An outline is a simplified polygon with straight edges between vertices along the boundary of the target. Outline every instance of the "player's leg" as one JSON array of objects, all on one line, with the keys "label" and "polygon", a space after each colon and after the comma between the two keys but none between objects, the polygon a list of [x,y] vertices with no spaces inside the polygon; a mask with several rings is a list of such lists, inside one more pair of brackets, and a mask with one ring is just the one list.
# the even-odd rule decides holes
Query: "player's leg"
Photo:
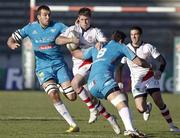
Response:
[{"label": "player's leg", "polygon": [[[62,65],[64,66],[54,66],[53,69],[53,76],[56,78],[54,78],[58,84],[60,84],[63,90],[63,93],[66,97],[67,98],[72,101],[74,101],[76,98],[76,94],[72,87],[70,82],[71,78],[71,76],[70,76],[68,68],[66,64]],[[68,111],[62,102],[60,103],[58,103],[56,102],[55,106],[57,110],[65,119],[68,123],[69,123],[70,127],[66,132],[78,132],[79,130],[79,126],[78,128],[76,124],[70,115]],[[59,90],[59,89],[56,84],[57,89]],[[58,93],[59,96],[59,91],[57,91]]]},{"label": "player's leg", "polygon": [[93,97],[93,99],[96,99],[97,101],[95,105],[98,111],[99,111],[99,115],[100,114],[109,122],[116,134],[120,134],[120,128],[118,124],[115,116],[109,113],[100,101],[100,100],[97,100],[97,98]]},{"label": "player's leg", "polygon": [[115,116],[110,114],[103,105],[100,101],[100,99],[99,101],[96,97],[92,96],[93,95],[89,92],[91,91],[88,91],[87,85],[84,85],[84,87],[87,91],[87,93],[90,98],[91,100],[92,98],[92,101],[99,113],[101,115],[109,122],[116,133],[117,134],[121,133],[120,132],[120,129],[116,120],[116,117]]},{"label": "player's leg", "polygon": [[76,74],[71,82],[71,84],[73,88],[76,92],[80,98],[87,106],[90,112],[90,117],[88,123],[92,123],[96,121],[99,113],[98,112],[98,111],[95,107],[91,98],[88,94],[88,92],[83,86],[86,81],[83,75],[80,74]]},{"label": "player's leg", "polygon": [[[137,132],[135,130],[132,123],[132,120],[129,109],[127,105],[127,101],[126,97],[124,93],[120,92],[120,89],[118,85],[115,81],[111,76],[103,76],[105,77],[100,76],[98,77],[97,75],[95,82],[94,84],[94,80],[90,80],[92,81],[88,83],[88,88],[89,88],[93,89],[91,87],[94,85],[98,85],[98,91],[102,91],[101,92],[101,93],[104,97],[106,99],[109,101],[117,108],[119,115],[121,118],[125,127],[125,131],[126,130],[131,133],[127,135],[134,136],[134,135],[137,136],[141,135]],[[100,92],[96,92],[99,93],[100,93]]]},{"label": "player's leg", "polygon": [[76,94],[76,93],[73,88],[72,89],[71,82],[69,81],[65,81],[67,82],[64,82],[58,85],[62,88],[62,92],[67,99],[71,101],[75,101],[77,97]]},{"label": "player's leg", "polygon": [[78,129],[77,125],[69,113],[67,109],[60,98],[59,93],[59,91],[57,85],[54,80],[49,80],[45,82],[45,84],[44,82],[42,86],[53,102],[54,105],[59,114],[63,117],[70,126],[71,131],[66,131],[69,132],[77,132],[79,131],[79,127]]},{"label": "player's leg", "polygon": [[136,107],[140,114],[141,113],[143,116],[143,118],[146,122],[149,119],[151,110],[152,110],[152,104],[149,102],[147,102],[147,93],[145,87],[146,82],[141,82],[134,80],[132,80],[132,92],[135,102]]},{"label": "player's leg", "polygon": [[72,75],[71,75],[69,70],[66,64],[63,64],[65,65],[58,67],[60,66],[54,67],[54,72],[56,73],[54,73],[56,76],[56,80],[58,83],[58,85],[57,85],[60,92],[62,92],[67,99],[71,101],[72,101],[76,100],[77,96],[76,97],[76,93],[71,85],[71,83]]},{"label": "player's leg", "polygon": [[107,99],[116,107],[121,118],[125,127],[125,130],[124,135],[126,136],[137,137],[137,138],[141,137],[145,137],[145,134],[141,133],[134,128],[132,122],[132,120],[129,109],[126,103],[126,96],[117,89],[113,88],[112,92],[107,96]]},{"label": "player's leg", "polygon": [[140,95],[136,97],[135,98],[135,103],[136,107],[139,112],[139,113],[143,114],[143,118],[145,122],[146,121],[149,119],[151,110],[152,110],[152,104],[149,102],[147,102],[147,94],[143,94],[145,95]]},{"label": "player's leg", "polygon": [[161,112],[161,113],[163,117],[166,121],[168,124],[170,131],[175,132],[180,132],[180,129],[174,125],[170,112],[167,106],[164,102],[161,95],[160,89],[154,88],[156,89],[149,89],[149,92],[151,96],[154,101],[154,102],[157,106]]}]

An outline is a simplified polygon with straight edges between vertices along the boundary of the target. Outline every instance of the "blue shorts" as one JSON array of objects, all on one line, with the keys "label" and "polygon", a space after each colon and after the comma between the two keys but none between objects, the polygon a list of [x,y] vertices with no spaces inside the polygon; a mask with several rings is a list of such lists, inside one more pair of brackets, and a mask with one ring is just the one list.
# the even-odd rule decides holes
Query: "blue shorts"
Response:
[{"label": "blue shorts", "polygon": [[51,79],[56,80],[54,81],[58,84],[60,84],[67,81],[71,81],[72,77],[72,76],[66,64],[62,65],[56,65],[42,69],[41,69],[37,71],[36,70],[36,75],[39,81],[40,85],[41,85],[47,81]]},{"label": "blue shorts", "polygon": [[116,81],[114,80],[112,76],[107,76],[109,75],[100,74],[102,75],[97,75],[92,78],[91,77],[88,81],[88,88],[93,96],[94,96],[101,99],[107,99],[107,96],[111,93],[109,92],[113,92],[111,90],[117,87],[118,87],[118,85]]}]

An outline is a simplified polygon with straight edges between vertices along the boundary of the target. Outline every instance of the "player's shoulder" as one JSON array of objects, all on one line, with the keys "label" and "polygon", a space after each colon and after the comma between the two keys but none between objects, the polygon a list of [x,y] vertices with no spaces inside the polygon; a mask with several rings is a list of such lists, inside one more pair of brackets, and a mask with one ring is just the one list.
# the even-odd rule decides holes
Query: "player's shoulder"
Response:
[{"label": "player's shoulder", "polygon": [[98,32],[101,32],[101,29],[97,27],[93,26],[91,26],[90,29],[91,30]]},{"label": "player's shoulder", "polygon": [[35,28],[37,28],[38,24],[40,24],[36,21],[32,22],[31,22],[27,24],[22,28],[19,30],[23,29],[21,30],[27,30],[25,31],[30,30],[31,30]]},{"label": "player's shoulder", "polygon": [[125,45],[128,47],[132,47],[132,45],[133,44],[129,43]]},{"label": "player's shoulder", "polygon": [[64,23],[55,21],[51,21],[51,24],[54,26],[58,26],[56,27],[60,26],[58,27],[65,26],[66,26]]},{"label": "player's shoulder", "polygon": [[37,26],[39,23],[36,21],[32,22],[31,22],[26,25],[26,26],[31,27]]},{"label": "player's shoulder", "polygon": [[152,44],[145,42],[143,42],[141,46],[146,47],[144,48],[149,48],[150,49],[154,47]]},{"label": "player's shoulder", "polygon": [[76,32],[80,32],[79,31],[81,28],[77,25],[74,25],[70,26],[66,29],[70,31],[75,30]]}]

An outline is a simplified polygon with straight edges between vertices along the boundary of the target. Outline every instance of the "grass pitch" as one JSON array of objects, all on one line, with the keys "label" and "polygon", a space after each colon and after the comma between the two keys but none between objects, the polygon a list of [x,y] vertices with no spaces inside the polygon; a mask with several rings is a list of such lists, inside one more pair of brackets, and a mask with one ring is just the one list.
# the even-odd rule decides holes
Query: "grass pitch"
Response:
[{"label": "grass pitch", "polygon": [[[116,135],[109,124],[104,118],[100,116],[97,122],[90,125],[88,124],[89,112],[87,109],[86,105],[82,103],[79,99],[74,102],[67,101],[63,96],[61,96],[65,104],[81,129],[80,132],[76,133],[68,134],[64,133],[68,126],[66,122],[58,114],[52,104],[46,93],[42,92],[26,92],[22,91],[16,92],[2,92],[1,90],[0,95],[0,138],[77,138],[120,138],[118,137],[124,138],[123,134]],[[142,115],[137,112],[134,105],[134,100],[132,99],[132,95],[129,95],[130,106],[133,116],[133,120],[135,127],[147,134],[149,138],[180,138],[180,133],[170,133],[168,127],[165,121],[161,116],[157,108],[153,103],[152,113],[149,122],[143,122]],[[163,94],[164,101],[168,106],[171,112],[171,114],[176,125],[180,127],[180,95],[167,94]],[[123,132],[124,127],[120,118],[116,110],[111,104],[106,101],[102,101],[108,111],[115,115],[118,119],[122,132]],[[152,100],[149,98],[150,102]]]}]

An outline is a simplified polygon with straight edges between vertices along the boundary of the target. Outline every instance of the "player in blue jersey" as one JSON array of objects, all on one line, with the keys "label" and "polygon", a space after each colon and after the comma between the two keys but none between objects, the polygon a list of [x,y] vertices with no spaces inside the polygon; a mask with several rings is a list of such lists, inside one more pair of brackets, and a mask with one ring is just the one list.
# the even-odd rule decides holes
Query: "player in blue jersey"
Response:
[{"label": "player in blue jersey", "polygon": [[[86,82],[87,84],[87,80],[92,62],[89,60],[84,60],[73,57],[73,50],[69,49],[71,52],[72,56],[73,66],[72,70],[74,77],[71,82],[72,86],[78,95],[81,100],[86,104],[90,112],[90,116],[88,122],[90,124],[95,122],[100,114],[109,122],[116,134],[120,134],[120,129],[117,122],[115,117],[109,113],[107,111],[100,101],[101,100],[97,100],[97,98],[93,97],[87,89]],[[56,39],[56,43],[62,42],[61,38],[69,36],[73,32],[79,38],[80,42],[78,46],[81,51],[84,51],[90,47],[95,47],[93,46],[99,47],[104,43],[106,42],[106,37],[105,37],[100,29],[91,26],[91,19],[92,11],[88,8],[86,7],[82,7],[78,12],[78,17],[77,21],[75,25],[71,26]]]},{"label": "player in blue jersey", "polygon": [[128,106],[127,105],[126,97],[124,93],[120,91],[120,87],[119,89],[117,82],[114,80],[114,76],[115,62],[119,59],[120,59],[124,56],[125,56],[139,66],[148,67],[150,66],[143,60],[142,60],[138,57],[129,49],[124,45],[119,43],[121,43],[121,37],[123,32],[117,31],[112,35],[112,40],[101,49],[99,51],[95,48],[94,47],[90,48],[86,51],[83,53],[78,50],[77,51],[76,56],[83,59],[88,59],[92,58],[93,62],[88,80],[88,88],[92,94],[94,96],[101,99],[106,99],[112,103],[117,109],[120,116],[124,124],[125,128],[125,130],[124,135],[134,137],[145,137],[145,135],[136,130],[133,126]]},{"label": "player in blue jersey", "polygon": [[[76,99],[76,94],[71,86],[70,80],[72,79],[70,76],[68,68],[64,60],[62,51],[61,53],[60,50],[60,46],[56,45],[55,43],[56,37],[60,35],[67,27],[62,23],[51,21],[50,14],[51,16],[51,11],[49,7],[44,5],[41,5],[37,10],[37,17],[38,21],[36,21],[25,26],[21,29],[19,29],[13,33],[12,34],[9,38],[7,42],[8,47],[12,49],[13,50],[19,47],[20,47],[21,42],[25,37],[29,37],[32,43],[35,56],[36,64],[36,74],[41,86],[42,86],[46,93],[49,95],[53,102],[55,107],[58,112],[67,122],[70,126],[70,128],[65,132],[78,132],[79,128],[72,118],[67,109],[60,98],[58,89],[57,84],[60,84],[63,89],[64,93],[64,94],[68,99],[72,101]],[[79,40],[75,38],[64,38],[64,40],[61,44],[65,42],[78,44]]]}]

